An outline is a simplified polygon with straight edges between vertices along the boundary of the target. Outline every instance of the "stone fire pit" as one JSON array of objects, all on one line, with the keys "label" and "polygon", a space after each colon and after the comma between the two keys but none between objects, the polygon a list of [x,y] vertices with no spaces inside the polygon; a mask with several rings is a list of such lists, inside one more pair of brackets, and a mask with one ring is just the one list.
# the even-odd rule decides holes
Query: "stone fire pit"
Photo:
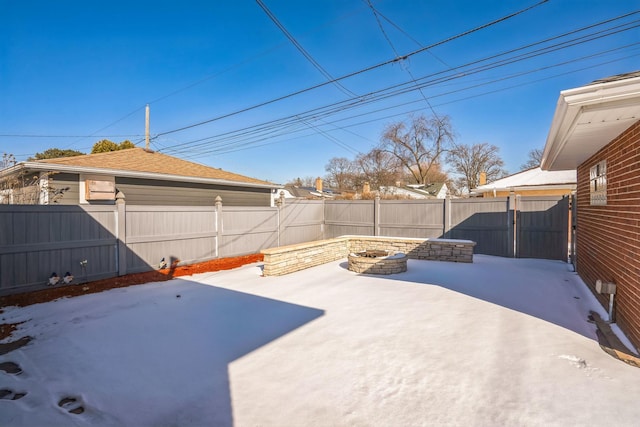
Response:
[{"label": "stone fire pit", "polygon": [[348,256],[348,269],[357,273],[376,274],[380,274],[385,275],[399,273],[407,271],[407,255],[403,253],[392,254],[388,251],[384,250],[366,250],[361,252],[351,253]]}]

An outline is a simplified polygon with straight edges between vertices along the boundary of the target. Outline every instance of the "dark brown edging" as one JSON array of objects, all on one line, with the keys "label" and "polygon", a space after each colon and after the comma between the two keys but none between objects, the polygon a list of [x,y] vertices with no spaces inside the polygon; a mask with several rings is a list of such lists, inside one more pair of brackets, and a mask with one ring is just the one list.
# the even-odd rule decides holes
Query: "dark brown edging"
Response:
[{"label": "dark brown edging", "polygon": [[47,302],[64,297],[71,297],[102,292],[106,290],[153,282],[158,282],[170,280],[176,277],[208,272],[230,269],[263,260],[263,254],[252,254],[230,258],[222,258],[195,264],[180,266],[173,268],[133,274],[79,284],[73,284],[29,292],[0,297],[0,314],[3,307],[12,306],[18,306],[22,307],[34,304]]},{"label": "dark brown edging", "polygon": [[599,315],[591,310],[590,314],[594,321],[597,327],[597,334],[600,347],[608,354],[617,359],[622,361],[628,365],[640,368],[640,358],[629,351],[612,330],[609,323],[605,322]]}]

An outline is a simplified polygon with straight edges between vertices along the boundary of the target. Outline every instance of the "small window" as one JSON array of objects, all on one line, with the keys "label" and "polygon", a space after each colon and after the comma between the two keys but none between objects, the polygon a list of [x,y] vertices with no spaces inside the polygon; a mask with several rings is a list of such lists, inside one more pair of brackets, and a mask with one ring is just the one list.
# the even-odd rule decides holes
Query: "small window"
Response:
[{"label": "small window", "polygon": [[606,160],[602,160],[590,168],[590,205],[607,205],[607,188],[606,165]]}]

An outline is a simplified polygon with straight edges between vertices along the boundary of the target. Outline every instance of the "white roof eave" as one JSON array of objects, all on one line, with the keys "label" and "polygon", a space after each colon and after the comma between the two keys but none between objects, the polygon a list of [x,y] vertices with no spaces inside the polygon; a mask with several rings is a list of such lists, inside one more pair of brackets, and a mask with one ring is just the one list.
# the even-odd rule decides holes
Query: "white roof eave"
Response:
[{"label": "white roof eave", "polygon": [[627,128],[640,119],[640,76],[627,79],[588,85],[574,89],[562,91],[560,94],[546,143],[541,164],[542,169],[547,170],[576,169],[575,168],[610,142]]},{"label": "white roof eave", "polygon": [[575,190],[577,186],[575,183],[568,183],[564,184],[555,184],[537,185],[525,186],[527,185],[504,187],[492,187],[488,186],[481,188],[472,189],[472,193],[479,194],[498,192],[509,191],[507,192],[515,191],[544,190],[556,190],[560,189]]}]

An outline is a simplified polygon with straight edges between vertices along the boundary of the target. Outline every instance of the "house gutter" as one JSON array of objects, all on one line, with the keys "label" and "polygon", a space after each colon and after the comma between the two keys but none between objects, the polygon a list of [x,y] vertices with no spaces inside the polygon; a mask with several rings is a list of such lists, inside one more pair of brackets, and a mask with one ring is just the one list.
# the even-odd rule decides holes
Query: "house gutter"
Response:
[{"label": "house gutter", "polygon": [[147,172],[130,171],[113,169],[108,169],[89,167],[84,167],[35,162],[22,162],[22,163],[0,171],[0,178],[25,170],[45,171],[46,172],[54,171],[59,172],[109,175],[120,177],[174,181],[178,179],[183,182],[225,185],[229,186],[271,189],[281,187],[276,184],[261,184],[220,179],[208,178]]}]

